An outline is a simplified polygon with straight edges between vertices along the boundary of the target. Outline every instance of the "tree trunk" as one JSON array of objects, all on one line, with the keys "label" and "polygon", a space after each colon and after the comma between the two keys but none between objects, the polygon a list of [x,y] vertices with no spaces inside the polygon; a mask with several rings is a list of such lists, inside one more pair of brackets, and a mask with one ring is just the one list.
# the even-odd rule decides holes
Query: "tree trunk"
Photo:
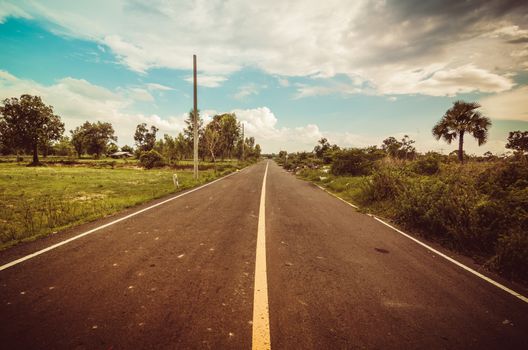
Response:
[{"label": "tree trunk", "polygon": [[464,135],[464,131],[461,131],[459,137],[459,141],[458,158],[461,163],[465,162],[464,161],[463,156],[463,151]]},{"label": "tree trunk", "polygon": [[33,146],[33,163],[31,164],[35,165],[39,164],[38,153],[38,145],[35,141],[35,144]]},{"label": "tree trunk", "polygon": [[211,151],[211,158],[213,163],[214,169],[215,174],[216,172],[216,159],[213,151]]}]

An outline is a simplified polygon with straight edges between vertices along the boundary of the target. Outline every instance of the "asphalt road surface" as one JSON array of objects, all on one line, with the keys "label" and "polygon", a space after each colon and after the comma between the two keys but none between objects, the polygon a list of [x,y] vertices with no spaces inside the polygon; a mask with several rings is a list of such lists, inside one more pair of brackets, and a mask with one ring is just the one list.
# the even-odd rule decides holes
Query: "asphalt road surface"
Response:
[{"label": "asphalt road surface", "polygon": [[[191,193],[126,219],[0,271],[0,349],[248,349],[260,346],[253,332],[253,327],[268,327],[272,349],[528,349],[528,304],[431,252],[372,218],[357,211],[311,184],[297,179],[271,161],[260,163]],[[0,252],[0,266],[116,219],[120,215]],[[258,234],[263,243],[264,270],[256,265]],[[254,305],[264,305],[263,316],[254,318]],[[267,164],[264,205],[261,209],[261,192]]]}]

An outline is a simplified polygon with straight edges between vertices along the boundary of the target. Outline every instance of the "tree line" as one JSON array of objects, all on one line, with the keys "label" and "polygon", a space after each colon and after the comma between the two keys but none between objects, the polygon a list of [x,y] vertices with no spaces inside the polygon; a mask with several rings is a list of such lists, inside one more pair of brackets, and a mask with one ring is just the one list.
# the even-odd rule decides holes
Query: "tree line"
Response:
[{"label": "tree line", "polygon": [[[369,173],[373,162],[386,156],[394,159],[407,160],[415,160],[419,154],[414,146],[415,142],[406,134],[401,140],[391,136],[382,141],[381,148],[374,146],[363,148],[342,148],[337,145],[330,144],[326,138],[321,138],[311,152],[302,152],[290,156],[290,166],[286,161],[287,151],[280,151],[278,155],[279,159],[286,163],[286,167],[302,164],[315,164],[312,159],[324,164],[332,164],[336,174],[350,174],[357,175]],[[468,136],[477,140],[479,147],[487,142],[490,128],[492,124],[490,119],[479,112],[480,104],[473,102],[455,101],[452,107],[448,109],[439,121],[432,128],[432,136],[438,140],[442,139],[449,144],[458,141],[458,149],[450,153],[448,157],[456,157],[461,164],[468,158],[464,150],[464,144]],[[526,162],[528,154],[528,131],[517,130],[509,132],[505,147],[514,151],[514,157]],[[488,151],[481,157],[485,160],[494,160],[499,158]],[[440,159],[441,155],[434,152],[427,152],[428,158]]]},{"label": "tree line", "polygon": [[[135,148],[128,145],[118,148],[115,131],[111,123],[98,121],[94,122],[86,122],[70,131],[70,136],[64,136],[65,128],[60,116],[54,114],[53,107],[45,104],[40,97],[24,94],[20,98],[16,97],[5,99],[0,107],[0,153],[5,154],[32,154],[33,158],[31,165],[40,165],[39,155],[45,156],[52,154],[63,156],[71,156],[75,154],[79,158],[87,154],[97,158],[113,154],[119,150],[133,154],[141,161],[143,160],[152,166],[168,164],[172,165],[181,160],[193,158],[194,133],[193,112],[191,111],[185,121],[186,127],[176,137],[166,134],[161,138],[157,138],[158,128],[144,123],[137,125],[134,135]],[[203,160],[210,160],[214,162],[218,159],[254,159],[260,157],[261,149],[253,137],[243,138],[241,131],[241,123],[233,112],[215,115],[206,126],[198,113],[199,157]]]}]

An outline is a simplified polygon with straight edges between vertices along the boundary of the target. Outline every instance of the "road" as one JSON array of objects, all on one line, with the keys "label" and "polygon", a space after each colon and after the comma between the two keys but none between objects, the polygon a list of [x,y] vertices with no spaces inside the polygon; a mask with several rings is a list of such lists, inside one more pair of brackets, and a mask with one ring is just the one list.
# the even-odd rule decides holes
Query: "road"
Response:
[{"label": "road", "polygon": [[[249,349],[255,344],[253,327],[268,326],[272,349],[525,349],[528,344],[528,304],[438,256],[372,218],[359,212],[311,184],[297,179],[274,163],[264,161],[203,188],[138,214],[0,271],[0,344],[3,349]],[[85,225],[45,239],[21,245],[0,253],[1,265],[116,219],[118,216]],[[256,269],[257,235],[265,236],[263,252],[265,269]],[[267,317],[253,318],[253,304],[266,304]],[[261,209],[261,192],[267,164],[264,205]],[[255,277],[268,284],[255,293]],[[265,216],[259,231],[259,219]]]}]

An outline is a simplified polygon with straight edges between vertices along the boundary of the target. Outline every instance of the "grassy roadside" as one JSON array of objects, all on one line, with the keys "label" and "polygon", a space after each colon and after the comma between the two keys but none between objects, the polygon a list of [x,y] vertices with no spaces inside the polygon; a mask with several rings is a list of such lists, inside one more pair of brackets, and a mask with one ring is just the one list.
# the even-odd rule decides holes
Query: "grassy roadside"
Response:
[{"label": "grassy roadside", "polygon": [[[68,165],[56,159],[44,167],[35,168],[9,161],[0,162],[0,250],[24,241],[32,240],[64,229],[110,215],[124,209],[173,193],[197,186],[228,174],[247,165],[239,162],[218,162],[215,171],[212,164],[204,163],[198,180],[193,180],[191,167],[183,164],[181,169],[166,169],[144,170],[136,167],[134,162],[118,160],[92,161],[84,160]],[[180,188],[175,188],[172,177],[175,172],[178,176]]]},{"label": "grassy roadside", "polygon": [[479,264],[500,274],[504,277],[526,284],[527,280],[526,263],[528,263],[528,245],[526,233],[523,229],[528,208],[526,184],[517,164],[501,163],[484,164],[478,163],[461,166],[456,164],[442,164],[440,171],[432,175],[422,175],[412,171],[413,163],[396,165],[392,164],[380,163],[370,175],[354,176],[332,175],[327,167],[318,169],[302,168],[295,171],[298,177],[312,182],[323,187],[340,198],[358,206],[360,211],[374,214],[380,217],[385,218],[406,230],[471,258]]}]

